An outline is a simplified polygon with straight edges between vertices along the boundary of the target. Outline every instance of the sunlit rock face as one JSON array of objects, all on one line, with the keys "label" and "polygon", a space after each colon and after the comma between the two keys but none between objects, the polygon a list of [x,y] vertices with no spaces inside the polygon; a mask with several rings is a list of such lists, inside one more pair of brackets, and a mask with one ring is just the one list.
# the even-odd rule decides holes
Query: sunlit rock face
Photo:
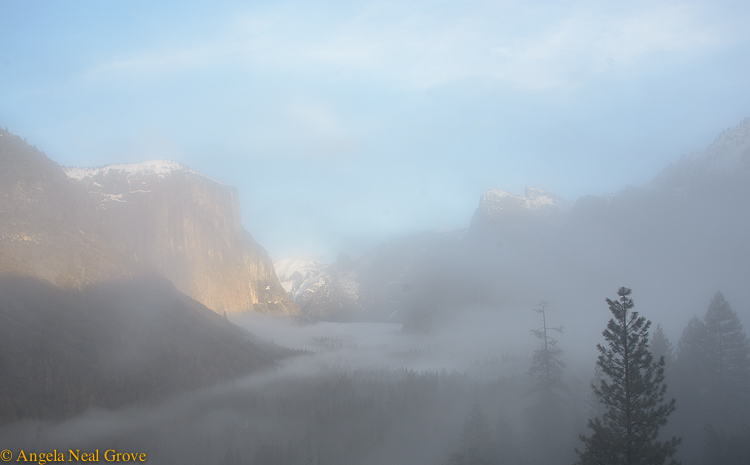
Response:
[{"label": "sunlit rock face", "polygon": [[35,276],[62,287],[75,288],[94,282],[128,277],[153,271],[147,264],[134,262],[129,259],[126,246],[103,227],[97,212],[83,189],[70,184],[61,167],[19,137],[0,129],[0,274],[22,274]]},{"label": "sunlit rock face", "polygon": [[239,312],[251,310],[269,313],[296,314],[300,311],[280,285],[268,254],[242,226],[238,193],[235,188],[202,175],[175,162],[158,160],[135,164],[114,165],[98,168],[66,168],[65,172],[72,183],[84,187],[102,215],[109,230],[133,252],[136,261],[152,264],[180,290],[216,312]]},{"label": "sunlit rock face", "polygon": [[543,220],[556,220],[560,215],[570,211],[572,203],[545,190],[527,186],[524,196],[519,196],[503,190],[494,189],[486,191],[480,198],[480,203],[471,221],[471,230],[481,230],[525,223]]}]

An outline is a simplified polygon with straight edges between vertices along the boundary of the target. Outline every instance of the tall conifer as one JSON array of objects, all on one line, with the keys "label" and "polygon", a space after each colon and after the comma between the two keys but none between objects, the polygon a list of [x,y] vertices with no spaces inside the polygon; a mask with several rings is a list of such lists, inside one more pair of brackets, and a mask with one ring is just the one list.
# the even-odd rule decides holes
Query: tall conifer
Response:
[{"label": "tall conifer", "polygon": [[564,363],[562,359],[564,352],[558,345],[558,341],[551,333],[562,333],[563,327],[559,326],[553,327],[548,325],[547,312],[549,304],[543,300],[534,311],[541,315],[541,327],[531,330],[535,337],[541,340],[540,348],[535,351],[532,356],[531,366],[528,372],[532,382],[531,390],[536,396],[536,400],[526,411],[532,431],[532,444],[527,453],[531,463],[538,463],[545,464],[554,459],[559,458],[560,450],[566,443],[570,429],[569,418],[566,414],[564,401],[566,390],[562,377]]},{"label": "tall conifer", "polygon": [[[632,291],[623,287],[618,290],[619,301],[606,300],[613,316],[603,333],[608,346],[597,345],[600,354],[596,363],[603,375],[598,385],[592,384],[593,391],[606,409],[605,413],[599,417],[589,420],[588,426],[593,432],[591,436],[580,436],[586,448],[579,452],[579,464],[616,465],[663,465],[674,455],[680,441],[677,437],[662,443],[658,439],[659,429],[667,423],[667,418],[675,409],[675,400],[664,403],[666,388],[664,381],[664,356],[656,363],[649,349],[649,330],[651,323],[632,310],[634,303],[629,296]],[[670,460],[669,464],[677,464],[676,460]]]},{"label": "tall conifer", "polygon": [[651,343],[651,351],[653,356],[657,359],[664,357],[665,361],[665,367],[668,372],[673,367],[674,361],[674,349],[672,344],[666,336],[660,324],[658,325],[652,336]]},{"label": "tall conifer", "polygon": [[558,396],[564,389],[562,378],[564,363],[562,359],[563,351],[559,346],[559,341],[549,333],[553,331],[562,334],[563,326],[552,327],[548,326],[546,311],[549,304],[543,300],[534,311],[542,316],[542,326],[537,329],[531,330],[535,337],[542,341],[541,347],[533,353],[531,366],[528,373],[532,378],[533,382],[532,391],[539,391],[544,400],[550,400]]},{"label": "tall conifer", "polygon": [[704,318],[707,338],[707,355],[711,377],[718,385],[723,395],[735,398],[744,396],[750,387],[750,345],[739,319],[726,300],[721,292],[717,292],[711,302]]}]

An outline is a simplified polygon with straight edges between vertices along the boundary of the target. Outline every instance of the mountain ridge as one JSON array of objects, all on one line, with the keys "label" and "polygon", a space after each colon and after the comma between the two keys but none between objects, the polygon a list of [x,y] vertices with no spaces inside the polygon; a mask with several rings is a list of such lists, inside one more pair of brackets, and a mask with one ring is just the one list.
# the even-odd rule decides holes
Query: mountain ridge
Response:
[{"label": "mountain ridge", "polygon": [[[750,118],[721,133],[710,146],[657,172],[652,181],[640,187],[631,186],[611,194],[581,197],[572,203],[541,189],[528,188],[522,197],[496,188],[483,193],[468,229],[452,235],[422,233],[381,244],[346,266],[357,282],[358,298],[336,301],[334,290],[344,284],[338,277],[339,261],[318,272],[316,279],[327,298],[318,301],[314,314],[326,318],[326,308],[333,310],[353,305],[352,318],[394,319],[419,326],[433,314],[468,307],[508,307],[524,301],[530,306],[551,296],[577,303],[593,289],[603,293],[610,286],[621,286],[624,278],[632,286],[653,290],[649,297],[668,305],[668,292],[656,293],[653,283],[662,282],[667,289],[687,295],[699,291],[700,286],[683,289],[680,282],[723,283],[736,288],[744,272],[723,264],[749,257],[744,238],[750,236],[750,214],[745,205],[750,199]],[[308,300],[299,301],[303,311],[309,311]],[[336,318],[346,318],[346,314],[335,312]],[[704,289],[709,295],[717,289]]]},{"label": "mountain ridge", "polygon": [[94,282],[143,275],[164,275],[179,289],[218,313],[252,311],[290,315],[298,314],[299,310],[280,285],[268,254],[242,226],[238,189],[208,177],[175,162],[163,160],[89,168],[63,168],[15,135],[0,130],[0,237],[0,270],[31,274],[63,287],[81,287]]},{"label": "mountain ridge", "polygon": [[33,276],[0,276],[0,381],[4,389],[0,393],[0,423],[29,419],[62,419],[78,414],[89,408],[114,408],[157,401],[175,393],[204,387],[275,366],[278,359],[292,355],[292,351],[262,341],[179,291],[167,279],[160,277],[131,278],[90,284],[80,289],[63,289]]}]

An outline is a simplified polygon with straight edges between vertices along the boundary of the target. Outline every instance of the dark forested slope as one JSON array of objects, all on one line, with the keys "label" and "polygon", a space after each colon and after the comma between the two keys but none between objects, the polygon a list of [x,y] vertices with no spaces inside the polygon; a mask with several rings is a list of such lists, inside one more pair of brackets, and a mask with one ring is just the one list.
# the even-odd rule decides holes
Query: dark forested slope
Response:
[{"label": "dark forested slope", "polygon": [[62,418],[78,413],[91,406],[114,407],[130,403],[159,399],[179,391],[202,387],[273,365],[274,359],[286,353],[275,346],[254,341],[250,334],[193,300],[178,292],[170,282],[162,278],[128,280],[90,285],[82,290],[63,290],[48,283],[31,277],[5,275],[0,280],[0,421],[4,422],[27,418]]}]

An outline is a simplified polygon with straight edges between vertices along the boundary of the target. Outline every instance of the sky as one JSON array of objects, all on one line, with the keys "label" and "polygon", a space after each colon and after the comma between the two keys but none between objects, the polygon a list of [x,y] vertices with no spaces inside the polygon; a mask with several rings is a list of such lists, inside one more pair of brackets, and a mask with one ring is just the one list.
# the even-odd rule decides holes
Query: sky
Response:
[{"label": "sky", "polygon": [[64,166],[95,166],[160,159],[174,160],[239,188],[244,225],[275,259],[303,253],[330,262],[342,251],[357,256],[385,240],[439,227],[466,228],[484,190],[495,188],[522,195],[526,186],[541,187],[572,201],[584,195],[600,195],[643,184],[682,155],[704,148],[721,132],[750,115],[750,2],[578,1],[540,2],[496,1],[368,2],[344,1],[206,2],[88,1],[66,2],[0,0],[0,123]]}]

